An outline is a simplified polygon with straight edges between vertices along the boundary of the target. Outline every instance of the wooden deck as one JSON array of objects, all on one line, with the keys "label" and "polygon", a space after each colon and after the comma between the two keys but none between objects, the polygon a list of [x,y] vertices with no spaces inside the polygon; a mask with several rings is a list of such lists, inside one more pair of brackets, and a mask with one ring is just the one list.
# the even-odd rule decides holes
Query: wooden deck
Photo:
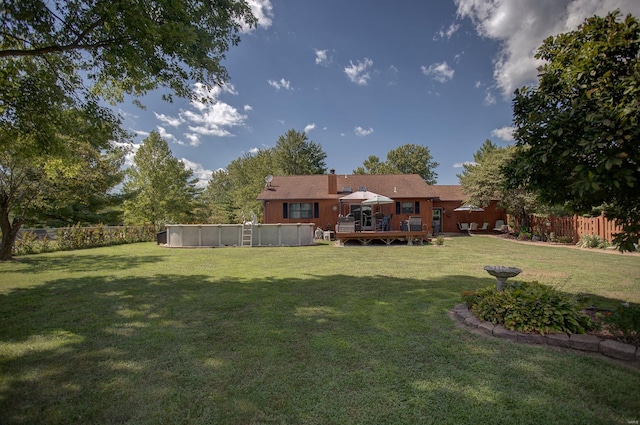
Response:
[{"label": "wooden deck", "polygon": [[423,231],[360,231],[358,232],[335,232],[335,238],[337,243],[341,245],[348,241],[358,241],[363,245],[369,245],[373,240],[381,241],[388,245],[396,241],[406,241],[408,245],[422,245],[424,242],[429,240],[429,236],[427,232]]}]

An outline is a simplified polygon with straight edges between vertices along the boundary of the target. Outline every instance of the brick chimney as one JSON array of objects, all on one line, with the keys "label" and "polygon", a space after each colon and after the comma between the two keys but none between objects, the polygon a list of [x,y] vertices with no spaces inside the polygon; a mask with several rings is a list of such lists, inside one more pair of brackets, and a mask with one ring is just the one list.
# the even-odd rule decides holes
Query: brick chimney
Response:
[{"label": "brick chimney", "polygon": [[337,176],[335,173],[335,169],[331,169],[329,170],[328,179],[328,193],[331,194],[337,194]]}]

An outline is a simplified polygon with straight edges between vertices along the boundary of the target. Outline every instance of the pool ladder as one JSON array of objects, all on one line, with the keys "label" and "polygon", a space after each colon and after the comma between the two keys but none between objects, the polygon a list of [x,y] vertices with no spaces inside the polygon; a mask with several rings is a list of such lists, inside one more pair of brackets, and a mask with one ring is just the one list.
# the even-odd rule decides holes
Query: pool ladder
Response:
[{"label": "pool ladder", "polygon": [[252,245],[252,223],[243,223],[242,234],[242,247],[251,247]]}]

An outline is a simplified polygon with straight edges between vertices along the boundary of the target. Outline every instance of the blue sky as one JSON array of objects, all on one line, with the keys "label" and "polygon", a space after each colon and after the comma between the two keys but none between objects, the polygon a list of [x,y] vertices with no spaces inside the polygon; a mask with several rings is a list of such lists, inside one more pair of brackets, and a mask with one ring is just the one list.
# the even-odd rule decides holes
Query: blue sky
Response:
[{"label": "blue sky", "polygon": [[143,98],[144,110],[127,103],[120,105],[125,127],[138,135],[134,141],[139,144],[151,130],[157,130],[169,144],[173,154],[191,168],[204,186],[212,171],[224,168],[233,160],[248,152],[275,146],[278,138],[290,129],[306,132],[310,140],[320,144],[327,154],[326,165],[340,174],[349,174],[371,154],[385,160],[388,151],[408,143],[426,145],[437,163],[438,184],[459,184],[456,175],[487,138],[504,147],[511,142],[513,89],[535,83],[537,61],[533,57],[535,50],[547,36],[574,29],[586,17],[616,9],[640,17],[640,0],[400,0],[393,2],[374,0],[248,0],[260,22],[257,28],[243,32],[241,43],[230,50],[224,63],[230,75],[229,85],[209,91],[196,84],[193,89],[212,100],[208,105],[177,98],[172,104],[161,101],[161,91]]}]

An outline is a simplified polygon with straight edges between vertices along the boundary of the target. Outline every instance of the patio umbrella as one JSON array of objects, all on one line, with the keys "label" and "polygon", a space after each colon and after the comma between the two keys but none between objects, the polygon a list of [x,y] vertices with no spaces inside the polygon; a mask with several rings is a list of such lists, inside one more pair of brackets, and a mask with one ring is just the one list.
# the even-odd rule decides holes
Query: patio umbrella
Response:
[{"label": "patio umbrella", "polygon": [[[484,212],[484,209],[471,204],[467,204],[452,210],[456,212],[464,211],[468,211],[469,221],[471,220],[470,218],[471,212]],[[468,229],[471,230],[473,229]]]},{"label": "patio umbrella", "polygon": [[476,212],[484,212],[484,210],[483,208],[468,204],[466,205],[464,205],[455,209],[453,210],[457,212],[461,211]]},{"label": "patio umbrella", "polygon": [[390,198],[383,195],[377,194],[373,194],[375,195],[363,201],[362,202],[363,205],[375,205],[390,204],[395,202],[394,200]]},{"label": "patio umbrella", "polygon": [[[367,205],[371,206],[378,205],[380,210],[378,213],[381,217],[383,214],[381,205],[394,203],[395,201],[392,199],[383,195],[377,194],[368,199],[362,201],[362,205]],[[388,230],[387,228],[388,218],[383,219],[385,220],[374,221],[374,228],[377,229],[379,223],[382,230]]]},{"label": "patio umbrella", "polygon": [[340,211],[342,214],[343,204],[360,204],[364,201],[378,194],[368,191],[357,191],[347,195],[340,198],[339,197]]}]

